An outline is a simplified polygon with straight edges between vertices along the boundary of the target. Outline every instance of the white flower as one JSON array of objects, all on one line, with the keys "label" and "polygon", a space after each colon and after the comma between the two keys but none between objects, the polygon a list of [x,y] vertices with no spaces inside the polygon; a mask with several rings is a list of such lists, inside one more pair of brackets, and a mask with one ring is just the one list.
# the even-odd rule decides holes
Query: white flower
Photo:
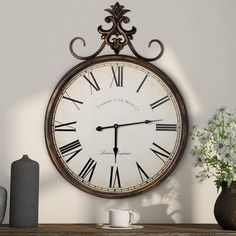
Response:
[{"label": "white flower", "polygon": [[222,106],[216,109],[214,114],[212,118],[212,120],[216,121],[216,119],[217,121],[220,115],[221,117],[222,113],[224,113],[226,110],[226,108]]},{"label": "white flower", "polygon": [[193,160],[195,161],[194,165],[197,166],[202,167],[204,165],[204,161],[202,157],[198,156],[195,156],[197,157]]},{"label": "white flower", "polygon": [[224,154],[227,147],[224,141],[222,140],[218,140],[214,145],[214,147],[219,154]]},{"label": "white flower", "polygon": [[206,130],[202,130],[202,131],[198,133],[198,140],[200,143],[204,143],[208,142],[209,138],[210,140],[210,135]]},{"label": "white flower", "polygon": [[[229,135],[233,133],[236,133],[236,122],[234,123],[229,125],[231,126],[227,127],[227,129],[226,130]],[[236,136],[235,137],[236,139]]]},{"label": "white flower", "polygon": [[226,114],[224,113],[229,113],[228,108],[224,106],[220,106],[217,110],[216,108],[216,113],[214,114],[220,114],[221,113]]},{"label": "white flower", "polygon": [[199,181],[203,181],[204,179],[209,178],[208,172],[206,170],[202,170],[202,172],[201,170],[197,176],[196,174],[196,178],[200,179],[199,180]]},{"label": "white flower", "polygon": [[232,162],[232,157],[233,157],[231,152],[229,151],[224,151],[226,152],[221,155],[223,159],[223,161],[228,162]]},{"label": "white flower", "polygon": [[236,156],[233,152],[229,152],[227,153],[226,153],[225,157],[227,158],[228,157],[230,161],[230,162],[235,163],[236,163]]}]

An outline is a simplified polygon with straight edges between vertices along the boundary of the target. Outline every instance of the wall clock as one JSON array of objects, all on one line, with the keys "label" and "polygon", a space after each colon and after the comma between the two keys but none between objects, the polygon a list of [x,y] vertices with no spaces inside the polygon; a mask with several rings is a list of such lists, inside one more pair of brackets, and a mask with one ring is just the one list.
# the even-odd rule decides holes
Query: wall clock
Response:
[{"label": "wall clock", "polygon": [[[129,22],[129,18],[124,15],[129,11],[117,3],[107,10],[111,15],[106,17],[105,21],[112,24],[111,29],[105,30],[99,25],[98,30],[104,40],[100,48],[93,55],[85,57],[79,56],[74,49],[74,42],[80,40],[85,44],[84,39],[79,37],[72,40],[70,44],[70,50],[73,56],[84,61],[74,67],[60,80],[52,94],[48,104],[45,120],[45,130],[46,144],[52,161],[64,178],[78,188],[86,192],[100,197],[111,198],[119,198],[137,195],[146,191],[160,184],[174,170],[182,155],[186,144],[188,129],[187,113],[182,96],[170,78],[158,68],[149,62],[160,58],[164,49],[163,44],[158,40],[151,40],[149,46],[156,42],[159,46],[158,56],[151,58],[146,58],[137,53],[131,42],[133,35],[136,31],[135,27],[125,31],[123,24]],[[116,53],[113,55],[97,56],[107,44]],[[135,56],[119,55],[124,46],[128,46]]]}]

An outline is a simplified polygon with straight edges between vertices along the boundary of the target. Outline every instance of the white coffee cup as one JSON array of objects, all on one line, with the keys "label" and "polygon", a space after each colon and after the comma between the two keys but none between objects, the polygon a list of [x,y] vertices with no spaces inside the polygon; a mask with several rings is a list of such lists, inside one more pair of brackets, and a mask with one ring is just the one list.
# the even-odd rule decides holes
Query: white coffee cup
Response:
[{"label": "white coffee cup", "polygon": [[109,212],[109,225],[112,227],[130,227],[133,222],[135,217],[135,213],[134,212],[130,210],[126,210],[110,209]]}]

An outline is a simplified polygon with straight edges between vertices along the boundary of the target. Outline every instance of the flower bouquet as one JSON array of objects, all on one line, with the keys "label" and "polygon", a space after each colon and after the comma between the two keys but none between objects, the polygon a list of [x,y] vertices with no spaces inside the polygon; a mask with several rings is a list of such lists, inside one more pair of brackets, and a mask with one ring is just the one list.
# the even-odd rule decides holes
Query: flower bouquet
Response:
[{"label": "flower bouquet", "polygon": [[207,178],[213,177],[218,191],[225,181],[229,187],[233,180],[234,182],[236,179],[236,112],[229,111],[225,108],[219,108],[208,122],[204,127],[194,127],[193,131],[191,136],[195,143],[194,147],[192,149],[192,153],[194,157],[195,161],[195,166],[197,166],[201,169],[196,177],[201,181]]}]

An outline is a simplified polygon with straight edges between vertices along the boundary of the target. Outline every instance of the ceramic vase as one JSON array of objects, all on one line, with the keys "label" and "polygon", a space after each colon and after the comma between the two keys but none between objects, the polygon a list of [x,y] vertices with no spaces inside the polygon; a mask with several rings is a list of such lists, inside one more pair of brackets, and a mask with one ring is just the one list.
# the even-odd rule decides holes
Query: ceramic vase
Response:
[{"label": "ceramic vase", "polygon": [[34,227],[38,225],[38,207],[39,185],[39,164],[35,161],[31,160],[26,154],[22,158],[12,163],[11,168],[10,203],[10,227]]},{"label": "ceramic vase", "polygon": [[4,218],[6,209],[7,199],[7,190],[4,188],[0,186],[0,224],[1,224]]},{"label": "ceramic vase", "polygon": [[236,181],[233,181],[229,187],[227,184],[227,182],[223,182],[222,186],[222,190],[217,199],[215,203],[214,210],[215,219],[216,219],[218,223],[223,229],[228,230],[235,230],[236,228]]}]

